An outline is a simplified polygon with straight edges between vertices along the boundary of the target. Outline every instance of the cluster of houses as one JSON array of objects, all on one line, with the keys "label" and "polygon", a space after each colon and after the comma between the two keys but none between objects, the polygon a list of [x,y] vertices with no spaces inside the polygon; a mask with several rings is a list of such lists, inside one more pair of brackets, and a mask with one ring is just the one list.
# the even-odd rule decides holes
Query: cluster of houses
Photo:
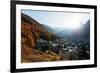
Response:
[{"label": "cluster of houses", "polygon": [[89,59],[90,57],[90,52],[89,41],[86,40],[82,41],[76,40],[78,41],[71,41],[64,39],[56,39],[52,41],[42,40],[44,39],[39,39],[36,44],[36,49],[37,49],[43,52],[47,52],[48,54],[49,50],[50,50],[56,53],[57,54],[58,54],[64,57],[64,60],[74,60],[85,59]]}]

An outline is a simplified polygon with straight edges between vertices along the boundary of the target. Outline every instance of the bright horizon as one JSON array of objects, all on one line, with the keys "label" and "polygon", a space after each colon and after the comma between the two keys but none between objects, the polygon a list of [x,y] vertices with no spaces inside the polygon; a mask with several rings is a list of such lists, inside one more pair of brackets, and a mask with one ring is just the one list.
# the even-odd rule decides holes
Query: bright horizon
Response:
[{"label": "bright horizon", "polygon": [[83,23],[84,25],[90,18],[90,14],[88,13],[83,13],[69,12],[56,12],[52,11],[54,12],[50,11],[41,11],[27,10],[22,10],[22,14],[23,13],[31,17],[40,23],[51,27],[54,28],[59,28],[74,29],[80,29]]}]

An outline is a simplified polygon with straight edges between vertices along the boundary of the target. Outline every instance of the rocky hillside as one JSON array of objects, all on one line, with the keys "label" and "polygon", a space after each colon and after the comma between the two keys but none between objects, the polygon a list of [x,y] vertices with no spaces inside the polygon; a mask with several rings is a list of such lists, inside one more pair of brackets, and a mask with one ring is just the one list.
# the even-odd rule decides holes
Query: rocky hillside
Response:
[{"label": "rocky hillside", "polygon": [[38,39],[40,39],[40,37],[46,37],[43,39],[48,40],[49,40],[49,35],[52,34],[53,36],[53,34],[48,32],[44,26],[38,22],[27,15],[26,15],[22,13],[21,16],[21,61],[22,63],[27,62],[34,62],[49,61],[60,60],[60,56],[55,53],[51,51],[49,53],[45,53],[36,49],[35,46]]}]

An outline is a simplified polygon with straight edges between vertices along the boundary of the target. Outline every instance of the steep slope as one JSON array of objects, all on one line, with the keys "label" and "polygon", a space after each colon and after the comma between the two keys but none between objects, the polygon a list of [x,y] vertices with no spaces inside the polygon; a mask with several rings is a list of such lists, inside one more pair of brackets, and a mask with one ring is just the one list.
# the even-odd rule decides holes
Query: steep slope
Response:
[{"label": "steep slope", "polygon": [[42,35],[46,41],[47,40],[50,38],[48,38],[50,33],[49,33],[43,25],[38,22],[27,15],[26,15],[22,13],[21,16],[21,60],[22,64],[24,62],[34,62],[49,61],[60,60],[60,56],[56,54],[51,51],[50,53],[45,53],[36,49],[35,46],[38,39],[40,38],[41,34],[44,34]]}]

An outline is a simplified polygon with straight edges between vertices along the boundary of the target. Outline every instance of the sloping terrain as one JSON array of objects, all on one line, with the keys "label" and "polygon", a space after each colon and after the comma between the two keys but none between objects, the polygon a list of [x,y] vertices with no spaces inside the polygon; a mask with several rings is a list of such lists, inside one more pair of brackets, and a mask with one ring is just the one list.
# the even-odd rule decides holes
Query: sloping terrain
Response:
[{"label": "sloping terrain", "polygon": [[50,61],[56,61],[61,59],[61,57],[55,53],[51,51],[50,51],[47,53],[41,51],[36,49],[35,46],[37,41],[40,39],[41,33],[43,34],[43,38],[44,36],[46,40],[49,40],[49,35],[53,35],[53,34],[47,31],[43,25],[39,23],[35,20],[30,17],[29,16],[22,13],[21,16],[21,61],[22,63],[31,62],[35,62]]},{"label": "sloping terrain", "polygon": [[[89,41],[90,31],[90,20],[89,20],[83,25],[83,29],[80,30],[78,34],[75,33],[69,34],[66,33],[72,33],[67,30],[64,30],[63,28],[63,32],[57,33],[55,33],[56,29],[55,30],[48,26],[41,24],[32,18],[27,15],[26,15],[22,13],[21,16],[21,61],[22,63],[33,62],[53,61],[66,60],[81,60],[90,59],[90,45]],[[56,31],[60,31],[62,30],[58,30]],[[65,34],[65,38],[64,36]]]}]

